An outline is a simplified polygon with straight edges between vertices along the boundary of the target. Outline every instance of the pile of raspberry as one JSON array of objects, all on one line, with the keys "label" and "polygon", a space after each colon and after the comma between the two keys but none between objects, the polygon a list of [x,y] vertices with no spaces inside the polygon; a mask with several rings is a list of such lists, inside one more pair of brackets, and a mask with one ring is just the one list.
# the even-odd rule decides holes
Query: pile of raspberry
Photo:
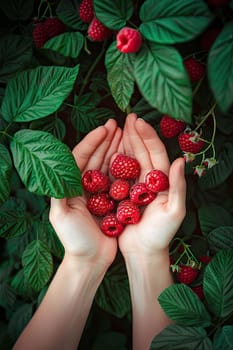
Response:
[{"label": "pile of raspberry", "polygon": [[118,237],[123,231],[127,224],[138,224],[144,207],[154,200],[159,192],[167,190],[169,186],[169,181],[167,175],[162,171],[158,169],[154,169],[145,174],[144,182],[136,182],[140,174],[140,164],[135,158],[122,154],[118,154],[113,161],[109,169],[109,176],[98,169],[91,169],[86,171],[82,177],[82,185],[87,195],[87,207],[91,214],[97,217],[101,218],[100,223],[101,232],[110,237]]}]

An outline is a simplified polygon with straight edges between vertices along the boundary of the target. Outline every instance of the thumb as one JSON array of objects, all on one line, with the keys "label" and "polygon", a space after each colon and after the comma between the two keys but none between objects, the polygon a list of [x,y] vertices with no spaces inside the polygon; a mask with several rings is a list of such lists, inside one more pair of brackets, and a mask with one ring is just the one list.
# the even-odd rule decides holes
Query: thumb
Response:
[{"label": "thumb", "polygon": [[63,214],[67,211],[67,199],[65,198],[60,199],[52,198],[51,199],[50,209],[49,218],[50,216],[50,221],[53,222],[56,220]]}]

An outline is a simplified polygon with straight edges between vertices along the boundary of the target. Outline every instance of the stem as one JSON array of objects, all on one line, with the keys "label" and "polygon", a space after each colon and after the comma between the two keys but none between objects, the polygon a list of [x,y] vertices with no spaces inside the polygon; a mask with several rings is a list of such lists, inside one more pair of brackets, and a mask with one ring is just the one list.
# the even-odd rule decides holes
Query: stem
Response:
[{"label": "stem", "polygon": [[205,121],[206,121],[209,116],[209,115],[213,114],[214,110],[216,106],[216,103],[215,103],[205,116],[203,118],[200,122],[196,127],[194,130],[195,131],[197,131]]},{"label": "stem", "polygon": [[13,139],[13,137],[5,131],[0,131],[0,135],[1,133],[2,135],[7,137],[11,139],[12,141]]},{"label": "stem", "polygon": [[[214,111],[212,111],[213,125],[213,131],[211,139],[211,141],[209,141],[209,145],[201,152],[197,153],[196,156],[199,155],[203,154],[204,155],[212,146],[213,152],[213,157],[215,157],[215,150],[213,145],[216,133],[216,117]],[[207,142],[206,140],[202,139],[203,141]]]},{"label": "stem", "polygon": [[204,77],[202,77],[202,78],[197,84],[195,87],[194,91],[193,92],[193,96],[192,97],[194,98],[202,83],[204,79]]}]

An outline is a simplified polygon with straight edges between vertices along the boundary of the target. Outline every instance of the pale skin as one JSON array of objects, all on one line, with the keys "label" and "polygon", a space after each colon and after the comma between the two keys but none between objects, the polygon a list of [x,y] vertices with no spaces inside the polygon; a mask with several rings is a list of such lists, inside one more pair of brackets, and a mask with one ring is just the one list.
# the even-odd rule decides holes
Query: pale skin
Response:
[{"label": "pale skin", "polygon": [[128,225],[119,238],[110,238],[104,235],[99,228],[97,220],[87,211],[85,196],[68,199],[51,199],[50,220],[65,249],[65,256],[58,269],[41,304],[15,344],[13,350],[29,349],[38,350],[70,350],[77,349],[96,291],[109,267],[113,262],[119,248],[125,260],[129,279],[132,303],[133,325],[133,350],[149,350],[152,339],[171,322],[160,307],[157,298],[160,293],[173,282],[169,267],[169,243],[177,231],[185,215],[185,183],[183,167],[183,159],[177,159],[170,165],[165,147],[152,127],[134,114],[130,114],[126,119],[125,126],[123,131],[118,127],[115,121],[111,119],[103,126],[99,127],[91,132],[74,148],[73,153],[78,166],[82,173],[89,169],[100,169],[107,173],[112,158],[120,151],[137,158],[141,166],[141,173],[139,181],[143,180],[144,173],[154,168],[161,169],[169,175],[170,186],[169,191],[159,194],[155,200],[146,208],[139,223],[134,225]]}]

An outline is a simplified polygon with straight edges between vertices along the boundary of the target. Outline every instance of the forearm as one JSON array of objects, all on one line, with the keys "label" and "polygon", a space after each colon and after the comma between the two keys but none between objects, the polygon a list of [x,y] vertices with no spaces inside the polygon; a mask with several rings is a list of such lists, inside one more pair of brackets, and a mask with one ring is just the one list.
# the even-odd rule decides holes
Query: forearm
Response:
[{"label": "forearm", "polygon": [[104,275],[104,271],[98,271],[96,267],[83,264],[77,264],[76,259],[65,257],[52,281],[46,294],[38,309],[14,346],[13,350],[25,350],[29,349],[38,350],[65,350],[76,349],[80,339],[97,289]]},{"label": "forearm", "polygon": [[168,252],[167,250],[153,256],[144,256],[139,254],[127,256],[125,258],[129,279],[132,305],[133,321],[133,350],[146,350],[150,348],[151,342],[156,334],[163,330],[171,321],[165,314],[159,304],[157,298],[164,289],[173,283],[169,265],[170,265]]}]

